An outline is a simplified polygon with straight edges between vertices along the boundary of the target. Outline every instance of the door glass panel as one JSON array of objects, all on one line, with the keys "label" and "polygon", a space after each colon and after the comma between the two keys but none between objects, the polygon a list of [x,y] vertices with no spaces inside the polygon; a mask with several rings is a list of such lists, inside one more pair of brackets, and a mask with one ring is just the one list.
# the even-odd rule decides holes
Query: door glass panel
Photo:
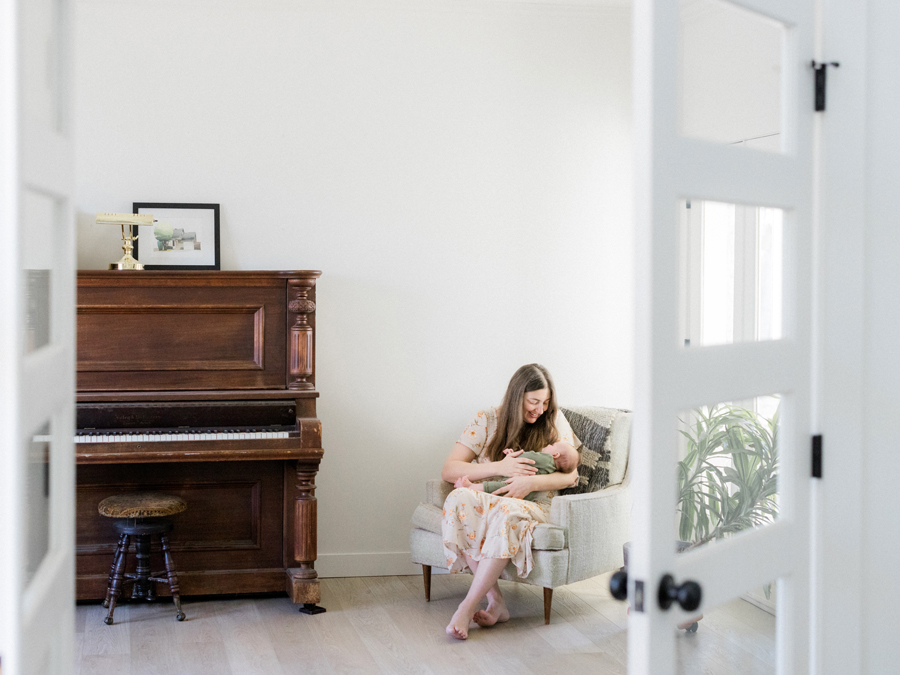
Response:
[{"label": "door glass panel", "polygon": [[787,31],[783,24],[730,3],[719,0],[679,0],[679,98],[681,134],[687,137],[767,151],[781,152],[782,78],[783,53]]},{"label": "door glass panel", "polygon": [[782,338],[783,248],[783,232],[784,212],[780,209],[760,207],[757,211],[757,295],[756,299],[757,311],[756,336],[758,340],[773,340]]},{"label": "door glass panel", "polygon": [[50,486],[51,424],[47,423],[28,439],[25,444],[26,462],[26,505],[25,516],[27,521],[26,532],[28,532],[25,564],[26,574],[26,585],[33,578],[49,549],[50,539]]},{"label": "door glass panel", "polygon": [[711,608],[704,607],[702,616],[683,615],[675,620],[679,630],[675,641],[676,653],[676,672],[680,675],[694,675],[698,673],[739,673],[743,675],[768,675],[776,673],[776,635],[777,621],[775,607],[778,585],[774,582]]},{"label": "door glass panel", "polygon": [[782,337],[784,213],[781,209],[710,201],[684,200],[679,207],[681,228],[679,342],[687,346],[705,346],[778,339]]},{"label": "door glass panel", "polygon": [[25,353],[29,353],[49,344],[50,340],[50,270],[24,270],[26,299],[25,306]]},{"label": "door glass panel", "polygon": [[23,4],[22,23],[22,34],[30,37],[22,43],[24,75],[22,79],[25,104],[24,108],[33,120],[43,126],[58,131],[62,128],[62,92],[61,88],[63,63],[60,55],[65,46],[61,39],[61,3],[57,0],[30,0]]},{"label": "door glass panel", "polygon": [[734,536],[744,530],[766,526],[777,520],[779,503],[778,486],[779,457],[777,448],[779,396],[764,396],[749,401],[725,403],[683,412],[678,419],[679,434],[677,528],[679,546],[692,548]]},{"label": "door glass panel", "polygon": [[23,195],[22,264],[24,303],[23,338],[24,350],[26,354],[45,346],[51,342],[52,292],[51,268],[54,264],[56,238],[55,233],[59,210],[57,200],[32,190],[25,190]]}]

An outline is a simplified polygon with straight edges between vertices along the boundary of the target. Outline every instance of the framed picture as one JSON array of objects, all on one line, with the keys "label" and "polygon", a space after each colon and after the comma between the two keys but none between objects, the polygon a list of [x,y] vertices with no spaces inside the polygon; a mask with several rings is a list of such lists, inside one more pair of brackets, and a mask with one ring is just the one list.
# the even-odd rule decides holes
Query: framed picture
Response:
[{"label": "framed picture", "polygon": [[149,270],[220,270],[219,233],[219,204],[191,204],[134,202],[133,209],[134,214],[153,214],[154,225],[142,225],[138,227],[138,238],[134,245],[134,256]]}]

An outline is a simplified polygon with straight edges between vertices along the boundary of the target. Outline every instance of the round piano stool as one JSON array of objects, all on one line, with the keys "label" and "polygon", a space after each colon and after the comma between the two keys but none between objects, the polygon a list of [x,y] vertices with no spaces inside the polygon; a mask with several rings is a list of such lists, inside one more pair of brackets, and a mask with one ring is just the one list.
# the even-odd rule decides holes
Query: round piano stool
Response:
[{"label": "round piano stool", "polygon": [[[155,583],[167,583],[174,601],[177,621],[183,621],[186,615],[182,612],[178,582],[168,536],[173,527],[170,517],[186,510],[187,504],[181,497],[153,492],[125,493],[109,497],[100,502],[98,510],[101,515],[117,519],[114,526],[118,534],[118,541],[110,571],[106,596],[102,606],[109,608],[105,623],[112,626],[114,610],[125,584],[132,583],[131,599],[143,599],[150,601],[156,600]],[[161,572],[152,574],[150,565],[151,539],[154,534],[159,537],[166,570],[164,578]],[[135,543],[136,569],[134,574],[125,573],[128,552],[132,537]]]}]

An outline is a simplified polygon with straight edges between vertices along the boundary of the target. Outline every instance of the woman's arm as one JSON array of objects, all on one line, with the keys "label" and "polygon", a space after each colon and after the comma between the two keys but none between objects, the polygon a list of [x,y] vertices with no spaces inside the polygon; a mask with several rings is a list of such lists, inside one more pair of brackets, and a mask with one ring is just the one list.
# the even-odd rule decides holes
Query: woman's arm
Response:
[{"label": "woman's arm", "polygon": [[494,476],[510,476],[531,477],[537,470],[534,466],[534,460],[519,457],[521,451],[506,455],[503,460],[497,462],[471,463],[476,457],[475,451],[460,443],[456,443],[442,469],[441,476],[443,480],[453,483],[458,479],[464,476],[468,476],[470,480],[479,480]]},{"label": "woman's arm", "polygon": [[571,472],[563,473],[558,471],[549,474],[529,476],[514,476],[507,480],[507,485],[496,490],[493,494],[517,498],[524,498],[529,492],[559,490],[576,484],[578,477],[577,469]]}]

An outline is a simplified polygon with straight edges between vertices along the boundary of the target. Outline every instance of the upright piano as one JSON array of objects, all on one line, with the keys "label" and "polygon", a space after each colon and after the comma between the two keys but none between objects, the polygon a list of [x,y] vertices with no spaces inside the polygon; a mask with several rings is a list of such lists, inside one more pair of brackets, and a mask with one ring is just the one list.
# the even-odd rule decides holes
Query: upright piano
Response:
[{"label": "upright piano", "polygon": [[107,496],[128,491],[151,490],[179,495],[187,501],[188,510],[176,517],[171,543],[183,596],[282,591],[308,611],[316,611],[321,594],[315,569],[317,522],[315,479],[322,458],[321,425],[316,415],[315,347],[317,271],[79,271],[77,301],[77,598],[103,598],[117,538],[111,520],[98,515],[97,506]]}]

